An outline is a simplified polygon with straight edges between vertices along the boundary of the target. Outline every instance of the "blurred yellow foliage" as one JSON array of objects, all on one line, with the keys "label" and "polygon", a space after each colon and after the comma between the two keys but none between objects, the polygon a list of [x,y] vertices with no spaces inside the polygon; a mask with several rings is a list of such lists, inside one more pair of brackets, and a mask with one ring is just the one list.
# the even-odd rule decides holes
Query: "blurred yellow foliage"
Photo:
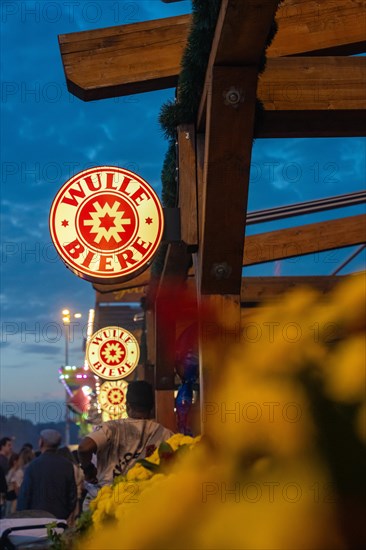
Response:
[{"label": "blurred yellow foliage", "polygon": [[[362,311],[365,300],[365,279],[363,274],[349,277],[324,300],[313,290],[301,289],[291,292],[280,302],[245,320],[262,329],[272,322],[273,332],[261,330],[267,336],[255,342],[244,339],[231,347],[219,369],[215,386],[202,405],[204,436],[198,445],[178,434],[169,440],[173,450],[186,443],[191,448],[172,467],[166,475],[147,473],[141,465],[136,465],[122,482],[102,489],[93,503],[93,527],[80,543],[80,549],[138,549],[142,550],[171,549],[324,550],[344,550],[363,546],[350,541],[349,537],[361,537],[358,524],[349,529],[344,516],[340,522],[345,502],[352,502],[352,510],[363,511],[364,503],[352,492],[361,474],[352,464],[351,449],[348,464],[336,457],[344,451],[341,428],[338,433],[337,411],[352,404],[354,412],[349,427],[349,435],[354,444],[357,465],[362,441],[366,441],[365,362],[365,318]],[[356,476],[346,493],[348,476]],[[158,454],[148,459],[158,465]]]}]

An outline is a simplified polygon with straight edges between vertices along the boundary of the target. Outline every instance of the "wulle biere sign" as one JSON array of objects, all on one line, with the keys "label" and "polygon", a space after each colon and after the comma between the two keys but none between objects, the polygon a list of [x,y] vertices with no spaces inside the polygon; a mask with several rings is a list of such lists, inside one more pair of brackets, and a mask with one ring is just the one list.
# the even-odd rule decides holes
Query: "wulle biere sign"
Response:
[{"label": "wulle biere sign", "polygon": [[130,332],[123,328],[115,326],[110,326],[101,329],[93,334],[87,344],[86,353],[86,358],[89,366],[92,371],[101,378],[108,380],[118,380],[127,377],[135,368],[138,364],[140,352],[139,346],[137,340]]},{"label": "wulle biere sign", "polygon": [[90,169],[79,173],[66,182],[56,195],[51,208],[49,224],[51,236],[56,249],[67,266],[78,276],[96,283],[114,283],[133,278],[148,266],[157,250],[162,237],[164,224],[162,207],[154,190],[139,176],[123,168],[104,166]]}]

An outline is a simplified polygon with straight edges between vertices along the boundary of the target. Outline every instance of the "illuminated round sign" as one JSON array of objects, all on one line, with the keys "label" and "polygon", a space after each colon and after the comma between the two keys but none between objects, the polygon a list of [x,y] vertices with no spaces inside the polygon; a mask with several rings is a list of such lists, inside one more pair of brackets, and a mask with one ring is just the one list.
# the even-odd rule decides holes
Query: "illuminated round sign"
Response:
[{"label": "illuminated round sign", "polygon": [[95,283],[113,283],[132,278],[148,266],[157,250],[162,237],[164,224],[162,207],[154,190],[139,176],[130,171],[115,167],[103,166],[86,170],[69,179],[58,192],[52,204],[49,223],[52,240],[59,254],[65,263],[76,275]]},{"label": "illuminated round sign", "polygon": [[140,354],[138,342],[132,334],[123,328],[111,326],[99,330],[93,334],[88,342],[86,352],[86,356],[90,369],[101,378],[108,380],[118,380],[126,377],[134,370],[138,363]]},{"label": "illuminated round sign", "polygon": [[101,409],[107,413],[112,417],[122,417],[126,411],[126,395],[128,383],[122,380],[117,381],[107,381],[101,385],[98,401]]}]

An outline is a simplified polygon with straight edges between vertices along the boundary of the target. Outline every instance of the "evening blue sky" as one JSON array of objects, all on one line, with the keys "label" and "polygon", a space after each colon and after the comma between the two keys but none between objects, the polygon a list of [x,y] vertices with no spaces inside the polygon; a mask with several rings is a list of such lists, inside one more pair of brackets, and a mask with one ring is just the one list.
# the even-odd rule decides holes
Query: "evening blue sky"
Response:
[{"label": "evening blue sky", "polygon": [[[160,173],[167,145],[158,123],[159,110],[165,99],[174,97],[174,89],[106,100],[84,103],[67,92],[57,37],[61,34],[178,15],[190,11],[190,1],[165,4],[159,0],[111,1],[46,1],[41,2],[23,1],[1,3],[2,34],[1,39],[1,121],[1,237],[2,241],[1,278],[2,337],[1,344],[1,399],[5,402],[37,401],[41,402],[62,400],[64,393],[57,376],[57,369],[64,361],[64,345],[60,323],[60,312],[63,307],[82,312],[85,325],[88,308],[94,306],[95,294],[90,283],[78,278],[65,268],[51,244],[48,228],[48,213],[56,192],[71,175],[90,166],[103,165],[118,165],[137,172],[161,193]],[[364,187],[365,165],[365,140],[358,139],[341,139],[257,140],[254,146],[249,201],[249,211],[359,190]],[[351,252],[347,249],[283,262],[275,269],[283,275],[330,274]],[[364,206],[250,227],[247,234],[365,212]],[[70,352],[71,363],[82,364],[81,326],[76,329]],[[274,275],[274,264],[245,269],[246,274]],[[366,256],[359,255],[342,273],[362,269]]]}]

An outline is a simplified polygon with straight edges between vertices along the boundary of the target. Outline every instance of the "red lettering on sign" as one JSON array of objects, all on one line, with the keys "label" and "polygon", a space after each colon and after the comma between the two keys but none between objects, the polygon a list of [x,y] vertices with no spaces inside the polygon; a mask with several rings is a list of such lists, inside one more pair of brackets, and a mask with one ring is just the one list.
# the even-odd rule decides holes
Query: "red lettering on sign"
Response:
[{"label": "red lettering on sign", "polygon": [[93,339],[92,343],[97,345],[103,341],[103,338],[99,336],[96,336],[94,340]]},{"label": "red lettering on sign", "polygon": [[128,250],[116,255],[119,263],[122,269],[128,268],[128,264],[132,265],[136,263],[138,261],[133,259],[133,251],[128,249]]},{"label": "red lettering on sign", "polygon": [[137,207],[144,199],[148,200],[151,198],[150,197],[143,188],[141,185],[131,196],[131,198],[136,205]]},{"label": "red lettering on sign", "polygon": [[130,183],[132,178],[128,177],[129,176],[124,176],[124,177],[123,181],[118,190],[123,193],[125,193],[129,195],[129,193],[127,193],[127,188],[129,184]]},{"label": "red lettering on sign", "polygon": [[94,253],[90,251],[89,251],[86,256],[83,262],[82,263],[83,266],[88,267],[89,267],[94,256]]},{"label": "red lettering on sign", "polygon": [[92,176],[88,176],[84,178],[84,180],[87,185],[89,190],[91,191],[95,191],[100,190],[102,186],[101,175],[102,174],[98,173],[94,175],[96,175],[98,179],[98,183],[96,185],[93,181]]},{"label": "red lettering on sign", "polygon": [[139,236],[134,243],[133,242],[132,247],[143,255],[145,254],[147,250],[151,247],[152,243],[151,242],[145,243],[147,242],[143,241]]},{"label": "red lettering on sign", "polygon": [[102,365],[98,360],[97,362],[93,364],[93,366],[99,373],[99,371],[103,374],[105,373],[106,369],[106,367]]},{"label": "red lettering on sign", "polygon": [[113,267],[111,266],[111,262],[113,258],[113,256],[101,256],[100,258],[99,271],[104,271],[108,272],[113,271]]},{"label": "red lettering on sign", "polygon": [[75,207],[78,206],[79,201],[77,201],[75,197],[84,198],[85,196],[85,190],[84,192],[82,188],[80,182],[77,182],[77,186],[79,187],[79,190],[77,189],[70,188],[69,195],[70,193],[71,198],[67,197],[66,193],[60,202],[65,203]]},{"label": "red lettering on sign", "polygon": [[71,178],[60,190],[53,201],[50,217],[50,228],[52,239],[58,252],[66,264],[77,275],[93,282],[116,282],[132,276],[144,269],[153,258],[162,237],[164,221],[161,206],[155,192],[142,178],[128,170],[110,166],[101,166],[83,171]]},{"label": "red lettering on sign", "polygon": [[83,245],[76,239],[75,240],[65,246],[64,248],[73,259],[77,259],[83,253],[85,249]]},{"label": "red lettering on sign", "polygon": [[112,173],[107,173],[106,176],[107,174],[106,188],[109,189],[117,190],[117,187],[114,187],[113,184],[114,174]]}]

